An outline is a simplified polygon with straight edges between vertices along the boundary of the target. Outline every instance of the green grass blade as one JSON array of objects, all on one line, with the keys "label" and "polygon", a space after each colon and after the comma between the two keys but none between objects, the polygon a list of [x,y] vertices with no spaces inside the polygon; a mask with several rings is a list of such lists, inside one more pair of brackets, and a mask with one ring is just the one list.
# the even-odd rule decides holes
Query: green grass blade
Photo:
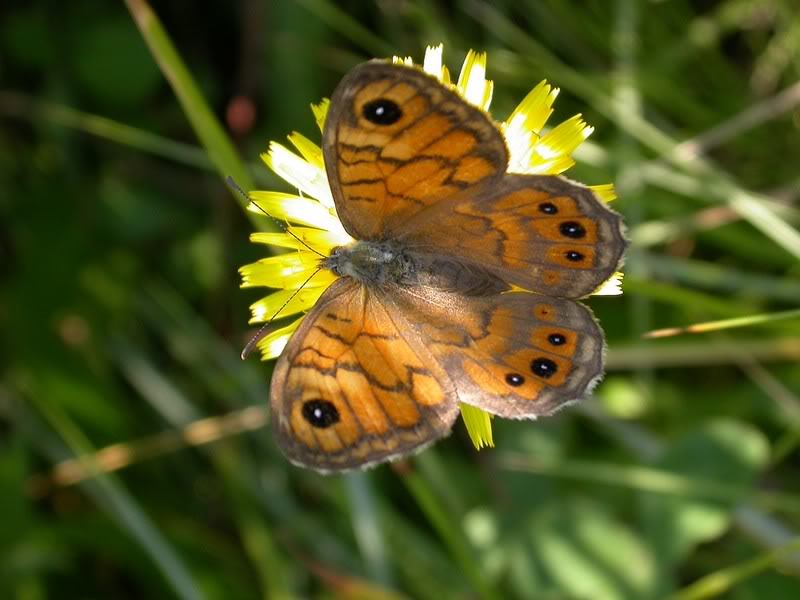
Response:
[{"label": "green grass blade", "polygon": [[205,152],[194,146],[168,139],[153,133],[101,116],[88,113],[55,103],[36,99],[27,95],[13,92],[1,92],[0,97],[0,113],[32,121],[42,119],[124,145],[134,149],[183,164],[205,170],[210,170],[212,166]]},{"label": "green grass blade", "polygon": [[424,513],[460,567],[463,575],[481,597],[486,599],[499,598],[484,576],[480,566],[473,556],[471,547],[461,532],[461,525],[452,520],[443,506],[435,496],[429,486],[418,474],[411,472],[403,475],[402,480],[420,508]]},{"label": "green grass blade", "polygon": [[[109,475],[97,472],[95,477],[80,484],[82,489],[102,508],[138,543],[149,557],[178,597],[184,600],[200,600],[204,597],[196,583],[189,569],[169,542],[161,533],[150,518],[116,478]],[[62,411],[53,404],[37,400],[37,394],[33,393],[29,396],[38,411],[58,434],[74,456],[86,456],[94,451],[88,440],[73,421]]]},{"label": "green grass blade", "polygon": [[647,333],[642,337],[651,338],[655,338],[672,336],[684,333],[703,333],[727,329],[751,326],[755,325],[772,323],[787,319],[800,318],[800,309],[796,309],[774,313],[751,315],[721,320],[694,324],[683,327],[675,327],[656,330]]}]

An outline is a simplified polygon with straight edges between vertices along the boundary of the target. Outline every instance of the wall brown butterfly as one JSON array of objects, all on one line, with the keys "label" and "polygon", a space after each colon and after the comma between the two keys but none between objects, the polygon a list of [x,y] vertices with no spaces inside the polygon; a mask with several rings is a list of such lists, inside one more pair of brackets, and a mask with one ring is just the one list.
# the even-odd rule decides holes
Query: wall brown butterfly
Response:
[{"label": "wall brown butterfly", "polygon": [[591,294],[617,270],[625,248],[621,220],[590,189],[557,176],[508,174],[509,155],[503,135],[490,118],[435,78],[414,67],[373,60],[354,69],[341,82],[333,95],[323,132],[324,163],[339,219],[356,242],[335,249],[320,265],[339,276],[303,320],[278,360],[270,387],[272,423],[280,447],[293,463],[326,472],[360,468],[408,454],[448,434],[459,412],[460,401],[505,418],[532,418],[549,414],[584,395],[603,374],[604,335],[588,309],[574,300]]}]

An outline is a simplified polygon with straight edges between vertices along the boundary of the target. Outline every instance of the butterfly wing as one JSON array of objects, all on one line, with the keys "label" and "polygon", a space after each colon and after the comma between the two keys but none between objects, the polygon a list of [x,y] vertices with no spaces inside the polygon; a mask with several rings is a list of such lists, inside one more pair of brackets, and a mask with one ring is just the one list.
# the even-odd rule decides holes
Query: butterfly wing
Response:
[{"label": "butterfly wing", "polygon": [[325,292],[294,334],[275,367],[270,390],[272,426],[280,447],[293,463],[325,472],[363,467],[404,455],[448,434],[458,413],[455,392],[449,377],[396,312],[396,307],[384,298],[381,291],[368,288],[348,278],[338,280]]},{"label": "butterfly wing", "polygon": [[484,409],[489,413],[508,418],[531,418],[551,413],[588,393],[603,373],[604,340],[602,332],[588,309],[578,302],[523,292],[513,292],[483,296],[471,296],[421,286],[399,289],[392,297],[400,312],[455,384],[459,401]]},{"label": "butterfly wing", "polygon": [[[325,165],[339,217],[349,233],[361,241],[395,240],[413,257],[420,272],[438,265],[413,287],[388,283],[368,286],[343,277],[326,291],[293,336],[275,368],[271,386],[273,428],[281,448],[293,462],[326,472],[367,466],[405,454],[449,433],[461,400],[503,417],[525,418],[549,414],[586,393],[603,373],[603,335],[587,308],[569,299],[591,294],[618,266],[625,246],[619,217],[585,188],[561,178],[505,174],[509,156],[501,133],[484,113],[420,70],[374,61],[356,68],[342,80],[332,99],[323,134]],[[512,284],[538,293],[507,292]]]},{"label": "butterfly wing", "polygon": [[499,278],[518,287],[559,297],[578,298],[590,294],[616,271],[625,247],[620,218],[587,188],[559,177],[507,174],[508,154],[502,135],[486,114],[419,69],[382,62],[369,62],[354,69],[341,82],[334,93],[323,133],[323,149],[327,173],[340,219],[350,234],[361,240],[403,239],[419,253],[442,254],[490,269]]},{"label": "butterfly wing", "polygon": [[380,240],[392,238],[397,228],[408,219],[425,208],[470,187],[500,179],[508,166],[508,153],[502,136],[484,112],[472,106],[434,78],[418,69],[390,63],[373,61],[357,67],[344,77],[333,95],[323,134],[323,150],[326,169],[339,217],[348,233],[361,240]]},{"label": "butterfly wing", "polygon": [[618,269],[626,244],[623,235],[621,217],[609,208],[588,188],[557,176],[506,174],[501,180],[479,190],[470,190],[427,208],[402,225],[397,235],[415,252],[428,256],[440,255],[458,259],[461,263],[477,265],[504,281],[524,289],[562,298],[579,298],[591,294]]}]

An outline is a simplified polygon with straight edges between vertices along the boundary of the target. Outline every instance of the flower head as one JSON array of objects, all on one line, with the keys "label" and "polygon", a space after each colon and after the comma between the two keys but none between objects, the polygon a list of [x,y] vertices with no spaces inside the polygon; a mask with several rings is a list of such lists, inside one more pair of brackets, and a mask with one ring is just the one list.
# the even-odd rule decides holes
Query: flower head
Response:
[{"label": "flower head", "polygon": [[[268,257],[239,269],[243,279],[242,287],[269,287],[277,290],[251,305],[251,324],[268,321],[275,317],[297,317],[293,322],[265,336],[256,343],[264,361],[278,357],[302,319],[337,276],[332,271],[319,269],[320,257],[327,257],[334,248],[354,241],[344,229],[338,218],[327,176],[320,146],[298,133],[292,133],[288,138],[296,152],[274,141],[262,158],[273,171],[298,190],[299,195],[267,191],[254,191],[249,194],[252,201],[249,210],[270,215],[289,224],[287,232],[251,234],[251,241],[292,250],[288,253]],[[505,139],[509,152],[509,172],[528,174],[561,174],[574,164],[571,154],[594,131],[578,114],[545,132],[544,128],[559,90],[542,80],[504,121],[495,122]],[[452,83],[448,69],[442,63],[442,45],[427,48],[422,69],[453,89],[468,102],[485,111],[489,110],[493,92],[493,82],[486,79],[487,55],[469,50],[456,83]],[[475,447],[493,446],[489,415],[480,409],[462,405],[462,414]],[[621,293],[621,274],[616,274],[594,293],[607,295]],[[312,106],[312,112],[321,131],[331,102],[324,98],[320,103]],[[614,200],[615,196],[612,184],[590,186],[597,196],[606,201]],[[413,59],[394,57],[394,62],[414,66]]]}]

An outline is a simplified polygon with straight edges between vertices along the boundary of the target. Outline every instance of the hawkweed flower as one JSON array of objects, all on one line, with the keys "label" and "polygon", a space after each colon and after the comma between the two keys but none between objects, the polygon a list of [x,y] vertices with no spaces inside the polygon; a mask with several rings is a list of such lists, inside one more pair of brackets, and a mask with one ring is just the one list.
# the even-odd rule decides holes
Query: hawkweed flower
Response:
[{"label": "hawkweed flower", "polygon": [[[287,136],[295,151],[273,141],[262,158],[271,169],[300,193],[294,194],[271,191],[251,191],[249,210],[287,222],[289,232],[251,234],[251,241],[293,251],[262,259],[239,269],[243,279],[242,287],[266,287],[276,290],[251,305],[251,324],[268,321],[279,313],[280,318],[297,317],[289,324],[273,331],[259,340],[256,345],[264,360],[278,358],[302,319],[337,276],[329,270],[319,270],[320,255],[328,256],[334,248],[354,241],[339,221],[330,189],[320,146],[296,132]],[[504,121],[494,121],[505,139],[509,152],[509,172],[525,174],[555,175],[563,173],[575,163],[571,155],[594,130],[578,114],[543,132],[559,90],[541,80]],[[493,93],[493,82],[486,79],[487,54],[469,50],[457,81],[452,83],[447,67],[442,64],[443,45],[428,48],[421,69],[452,88],[467,101],[488,113]],[[461,413],[475,447],[493,446],[490,415],[479,408],[462,404]],[[597,295],[621,295],[621,273],[617,273],[595,291]],[[318,127],[322,132],[330,101],[324,99],[311,107]],[[589,186],[600,199],[610,201],[616,197],[612,184]],[[413,59],[394,57],[394,62],[414,66]]]}]

